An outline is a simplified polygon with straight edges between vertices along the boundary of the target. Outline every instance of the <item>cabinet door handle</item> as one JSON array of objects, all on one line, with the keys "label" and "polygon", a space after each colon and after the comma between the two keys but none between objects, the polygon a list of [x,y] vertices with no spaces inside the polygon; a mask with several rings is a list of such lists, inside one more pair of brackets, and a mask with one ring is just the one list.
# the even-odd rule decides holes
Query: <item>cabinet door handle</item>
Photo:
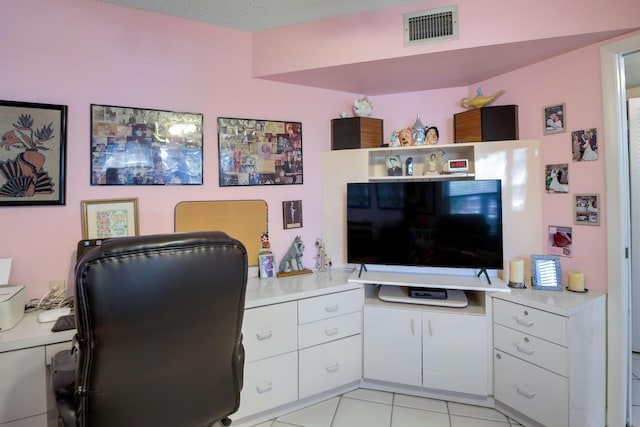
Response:
[{"label": "cabinet door handle", "polygon": [[536,351],[534,347],[532,346],[519,343],[517,343],[516,346],[517,350],[522,353],[524,353],[528,355],[533,355],[535,352]]},{"label": "cabinet door handle", "polygon": [[530,320],[526,318],[520,316],[516,316],[516,322],[521,325],[529,327],[530,327],[536,324],[534,320]]},{"label": "cabinet door handle", "polygon": [[338,334],[339,329],[337,328],[333,328],[331,329],[327,329],[325,330],[325,334],[328,336],[333,336]]},{"label": "cabinet door handle", "polygon": [[258,385],[257,384],[256,389],[259,394],[262,394],[271,391],[273,387],[271,382],[269,382],[267,383],[262,385]]},{"label": "cabinet door handle", "polygon": [[266,330],[268,331],[264,331],[256,333],[256,336],[258,340],[263,340],[270,339],[272,336],[272,331],[270,330]]},{"label": "cabinet door handle", "polygon": [[329,373],[337,372],[339,369],[340,368],[339,363],[333,363],[333,364],[325,366],[326,371]]},{"label": "cabinet door handle", "polygon": [[415,328],[414,326],[415,322],[414,318],[411,318],[410,326],[410,330],[412,335],[415,335]]},{"label": "cabinet door handle", "polygon": [[328,312],[334,312],[339,310],[339,305],[337,304],[335,304],[331,306],[325,306],[325,310]]},{"label": "cabinet door handle", "polygon": [[516,389],[518,393],[530,399],[534,397],[535,397],[536,393],[535,391],[531,390],[526,387],[518,385],[516,385]]}]

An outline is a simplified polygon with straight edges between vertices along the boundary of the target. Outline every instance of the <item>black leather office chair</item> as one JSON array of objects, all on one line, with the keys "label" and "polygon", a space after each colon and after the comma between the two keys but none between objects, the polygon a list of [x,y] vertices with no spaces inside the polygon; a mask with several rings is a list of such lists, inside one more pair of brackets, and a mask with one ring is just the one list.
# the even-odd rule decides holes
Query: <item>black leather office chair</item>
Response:
[{"label": "black leather office chair", "polygon": [[77,351],[55,354],[53,364],[53,382],[61,418],[65,425],[118,427],[129,426],[161,426],[176,427],[209,426],[221,421],[226,425],[231,422],[228,417],[238,409],[243,378],[244,352],[241,335],[247,277],[247,253],[243,244],[221,232],[199,232],[110,239],[85,254],[76,265],[76,301]]}]

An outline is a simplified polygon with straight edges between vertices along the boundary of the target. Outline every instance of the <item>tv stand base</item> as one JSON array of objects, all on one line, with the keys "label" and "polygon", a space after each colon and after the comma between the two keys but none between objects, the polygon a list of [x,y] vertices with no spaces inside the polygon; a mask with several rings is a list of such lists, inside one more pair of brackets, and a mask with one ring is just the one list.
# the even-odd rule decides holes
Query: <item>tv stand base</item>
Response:
[{"label": "tv stand base", "polygon": [[418,298],[409,296],[408,287],[403,286],[381,285],[378,292],[378,298],[383,301],[404,303],[426,305],[440,306],[460,308],[467,307],[468,305],[468,301],[464,291],[460,290],[450,289],[447,290],[447,299]]}]

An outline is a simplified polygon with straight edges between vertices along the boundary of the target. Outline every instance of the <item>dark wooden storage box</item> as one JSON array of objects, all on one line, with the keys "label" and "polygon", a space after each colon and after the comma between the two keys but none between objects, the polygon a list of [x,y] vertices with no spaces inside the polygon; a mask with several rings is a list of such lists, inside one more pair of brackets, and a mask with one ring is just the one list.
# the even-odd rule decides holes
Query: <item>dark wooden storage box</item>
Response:
[{"label": "dark wooden storage box", "polygon": [[383,120],[379,119],[364,117],[354,117],[350,118],[341,118],[332,120],[332,149],[335,150],[361,148],[373,148],[382,146],[383,134]]},{"label": "dark wooden storage box", "polygon": [[458,143],[465,142],[496,141],[503,140],[518,140],[518,105],[505,105],[479,108],[460,113],[454,115],[454,142]]}]

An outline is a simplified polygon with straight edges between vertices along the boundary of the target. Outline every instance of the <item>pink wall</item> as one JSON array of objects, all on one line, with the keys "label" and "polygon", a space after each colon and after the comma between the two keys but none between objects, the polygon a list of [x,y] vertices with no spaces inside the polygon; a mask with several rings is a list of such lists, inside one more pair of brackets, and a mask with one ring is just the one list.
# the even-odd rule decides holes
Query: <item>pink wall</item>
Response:
[{"label": "pink wall", "polygon": [[[176,203],[186,200],[265,199],[269,207],[269,225],[272,247],[277,257],[284,253],[298,233],[308,245],[304,263],[313,267],[313,241],[321,236],[320,197],[320,153],[330,148],[330,120],[352,102],[352,95],[250,79],[250,34],[89,0],[3,0],[0,4],[0,14],[3,18],[3,34],[0,50],[3,65],[0,80],[0,99],[69,105],[67,161],[67,201],[65,206],[35,207],[0,207],[0,258],[13,257],[11,283],[27,285],[28,298],[40,297],[48,288],[49,280],[71,280],[76,244],[81,237],[80,200],[139,197],[141,235],[173,231],[173,213]],[[89,185],[89,127],[91,103],[204,113],[204,185],[155,187],[131,186],[114,187]],[[304,185],[257,187],[218,187],[217,130],[216,120],[219,116],[301,121],[303,129]],[[303,201],[304,228],[283,230],[281,201],[296,199]]]},{"label": "pink wall", "polygon": [[[0,257],[14,257],[11,283],[27,285],[29,297],[40,297],[47,289],[49,280],[71,280],[76,243],[81,237],[80,200],[139,197],[141,234],[173,231],[173,208],[182,200],[260,199],[267,200],[272,247],[278,258],[298,233],[307,244],[304,263],[313,267],[313,241],[321,235],[320,201],[321,193],[320,153],[330,148],[330,120],[349,108],[355,95],[251,79],[252,37],[248,34],[90,0],[3,0],[0,4],[4,36],[0,49],[3,65],[0,83],[1,99],[62,104],[68,105],[67,206],[43,207],[0,207]],[[604,200],[604,163],[602,156],[597,162],[571,164],[569,132],[545,137],[542,131],[542,107],[561,102],[566,102],[569,131],[594,126],[602,133],[602,120],[598,46],[591,46],[481,83],[486,94],[502,88],[507,90],[498,103],[520,105],[520,137],[540,139],[543,163],[570,163],[570,195],[544,195],[544,230],[549,225],[573,226],[576,247],[573,258],[562,258],[563,270],[583,270],[590,289],[607,290],[604,216],[599,227],[572,225],[572,193],[600,193]],[[89,185],[89,104],[98,103],[203,113],[205,118],[204,185],[191,187],[102,187]],[[217,177],[217,151],[216,118],[222,116],[303,121],[304,185],[264,187],[219,187]],[[374,116],[385,119],[385,139],[392,130],[410,126],[419,112],[424,123],[440,127],[442,143],[453,139],[452,116],[460,111],[459,98],[473,94],[475,86],[373,97]],[[304,228],[283,231],[281,201],[301,198],[304,209]],[[618,7],[632,4],[627,0],[615,2]],[[270,49],[274,57],[283,51]],[[495,0],[496,6],[509,4]],[[607,143],[601,135],[600,144]]]}]

